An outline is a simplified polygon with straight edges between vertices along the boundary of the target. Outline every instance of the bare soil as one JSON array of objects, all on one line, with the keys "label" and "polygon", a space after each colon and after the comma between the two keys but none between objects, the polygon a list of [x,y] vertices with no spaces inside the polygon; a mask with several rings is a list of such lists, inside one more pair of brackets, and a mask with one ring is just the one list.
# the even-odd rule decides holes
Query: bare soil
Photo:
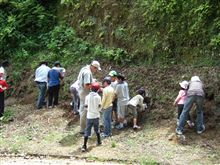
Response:
[{"label": "bare soil", "polygon": [[[67,158],[67,161],[71,158],[83,159],[101,162],[111,161],[116,163],[131,164],[144,164],[148,163],[157,164],[157,163],[164,164],[219,164],[220,150],[220,134],[218,130],[207,129],[202,135],[197,135],[194,129],[187,128],[186,131],[185,137],[179,137],[174,134],[175,124],[175,120],[166,120],[164,119],[158,122],[152,122],[148,116],[146,116],[146,120],[141,124],[142,128],[140,131],[135,131],[129,127],[122,131],[113,130],[113,137],[104,139],[101,146],[96,147],[96,137],[92,136],[89,141],[89,151],[83,154],[80,149],[83,143],[83,137],[78,133],[79,129],[79,124],[78,117],[73,116],[69,110],[62,107],[55,108],[51,110],[47,109],[43,109],[39,111],[36,110],[33,105],[11,105],[10,108],[16,112],[14,119],[14,121],[7,124],[1,124],[0,135],[0,152],[3,154],[11,154],[20,155],[24,157],[31,156],[41,156],[45,157],[50,156],[54,158]],[[151,111],[147,115],[151,116]]]}]

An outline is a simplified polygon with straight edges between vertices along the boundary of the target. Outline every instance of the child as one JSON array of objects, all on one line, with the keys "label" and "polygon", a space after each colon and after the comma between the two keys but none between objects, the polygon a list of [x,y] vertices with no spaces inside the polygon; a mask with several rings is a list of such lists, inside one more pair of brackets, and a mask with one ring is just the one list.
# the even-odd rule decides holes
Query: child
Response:
[{"label": "child", "polygon": [[118,115],[119,125],[116,126],[117,129],[123,129],[124,127],[127,123],[127,121],[125,119],[126,107],[129,100],[129,91],[127,81],[126,83],[124,75],[120,74],[118,74],[117,77],[118,79],[118,83],[116,87],[115,94],[116,92],[117,102],[117,111]]},{"label": "child", "polygon": [[98,82],[93,82],[91,85],[91,92],[86,96],[85,101],[85,107],[87,110],[87,114],[86,127],[84,137],[84,144],[82,148],[82,152],[88,151],[87,150],[87,144],[88,138],[91,134],[91,130],[93,126],[94,128],[94,130],[97,136],[97,145],[101,145],[101,142],[99,130],[99,121],[101,106],[101,98],[98,94],[97,92],[100,88],[100,86]]},{"label": "child", "polygon": [[104,89],[103,90],[102,105],[101,108],[102,106],[103,117],[104,129],[104,133],[100,136],[104,137],[108,137],[111,136],[111,122],[112,112],[112,108],[113,104],[112,103],[114,99],[115,95],[113,87],[111,87],[111,77],[105,77],[103,81],[103,85]]},{"label": "child", "polygon": [[[113,102],[112,111],[112,120],[113,120],[112,124],[114,127],[117,121],[118,121],[117,114],[117,99],[116,96]],[[109,76],[111,77],[111,85],[115,91],[116,88],[117,83],[118,84],[117,76],[117,72],[115,70],[111,70],[108,75]]]},{"label": "child", "polygon": [[8,89],[8,85],[6,81],[4,79],[4,71],[1,67],[0,70],[0,117],[2,117],[4,113],[4,90]]},{"label": "child", "polygon": [[133,129],[140,129],[140,126],[137,125],[137,119],[138,115],[137,110],[138,107],[136,106],[139,106],[141,108],[145,107],[143,105],[144,98],[146,94],[144,89],[142,88],[141,88],[137,91],[137,95],[132,98],[128,103],[128,111],[131,111],[133,115],[134,119],[133,117]]},{"label": "child", "polygon": [[[187,95],[187,91],[189,83],[186,81],[181,81],[183,82],[179,83],[181,88],[181,90],[180,90],[178,95],[174,102],[174,106],[177,105],[178,109],[177,124],[178,126],[179,124],[179,118],[182,112],[184,105]],[[188,115],[187,120],[187,124],[191,127],[195,126],[194,125],[194,124],[195,123],[191,122],[191,118],[189,114]]]}]

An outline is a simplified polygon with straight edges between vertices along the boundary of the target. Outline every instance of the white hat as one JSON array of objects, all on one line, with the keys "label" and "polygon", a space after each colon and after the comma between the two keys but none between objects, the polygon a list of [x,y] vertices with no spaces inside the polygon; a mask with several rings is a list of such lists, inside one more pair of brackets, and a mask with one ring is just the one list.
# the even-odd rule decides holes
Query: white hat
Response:
[{"label": "white hat", "polygon": [[100,63],[97,61],[92,61],[91,65],[97,68],[99,69],[97,70],[101,70]]},{"label": "white hat", "polygon": [[197,76],[193,76],[192,78],[191,76],[191,81],[201,81],[199,77]]},{"label": "white hat", "polygon": [[0,67],[0,73],[3,73],[4,75],[4,68],[2,67]]},{"label": "white hat", "polygon": [[179,83],[180,85],[183,89],[187,89],[189,84],[187,81],[181,81],[183,82]]}]

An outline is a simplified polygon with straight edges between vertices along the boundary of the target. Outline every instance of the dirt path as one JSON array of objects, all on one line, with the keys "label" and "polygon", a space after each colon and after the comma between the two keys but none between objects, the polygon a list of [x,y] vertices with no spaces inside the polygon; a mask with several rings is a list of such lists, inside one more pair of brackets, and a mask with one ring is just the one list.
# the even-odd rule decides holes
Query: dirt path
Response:
[{"label": "dirt path", "polygon": [[[51,110],[43,109],[40,111],[36,111],[32,105],[14,105],[7,107],[7,110],[13,111],[15,112],[14,121],[7,124],[2,124],[0,131],[0,153],[10,153],[26,155],[49,155],[73,157],[81,159],[86,159],[88,161],[103,162],[106,164],[110,161],[114,160],[112,164],[119,162],[127,164],[137,163],[138,164],[155,164],[159,163],[164,164],[220,164],[219,158],[220,156],[220,131],[208,129],[203,135],[196,135],[195,130],[187,129],[186,131],[184,144],[181,144],[177,136],[173,134],[175,126],[175,122],[171,120],[162,120],[159,122],[149,122],[147,118],[140,131],[135,131],[130,128],[120,131],[113,129],[113,137],[102,140],[102,146],[96,147],[96,139],[93,135],[89,140],[89,152],[82,153],[80,149],[83,143],[83,137],[78,133],[79,129],[79,124],[78,119],[68,115],[68,111],[63,109],[57,108]],[[24,159],[16,158],[15,162],[23,164],[35,163],[50,164],[68,164],[76,161],[77,164],[82,163],[89,163],[83,160],[47,159]],[[12,164],[14,160],[7,159],[0,159],[0,164],[4,163],[8,163]]]},{"label": "dirt path", "polygon": [[68,159],[60,159],[40,158],[31,158],[31,159],[15,157],[9,157],[11,158],[5,157],[7,158],[0,158],[0,164],[3,165],[37,165],[77,165],[75,164],[80,165],[119,165],[119,163],[110,162],[106,162],[88,161],[84,160]]}]

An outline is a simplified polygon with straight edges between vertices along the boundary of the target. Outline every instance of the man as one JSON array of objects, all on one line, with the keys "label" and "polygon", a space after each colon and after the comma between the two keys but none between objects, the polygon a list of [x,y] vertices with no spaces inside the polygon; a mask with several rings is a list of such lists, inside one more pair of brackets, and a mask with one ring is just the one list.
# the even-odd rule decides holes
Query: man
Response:
[{"label": "man", "polygon": [[44,61],[42,62],[41,62],[39,67],[36,69],[35,74],[35,79],[34,81],[36,82],[39,89],[39,94],[37,104],[37,109],[40,109],[44,106],[42,105],[46,105],[45,97],[47,86],[47,79],[48,73],[50,69],[50,67],[46,66],[49,64],[45,61]]},{"label": "man", "polygon": [[182,135],[186,120],[190,110],[194,102],[196,104],[197,116],[197,133],[200,134],[204,132],[205,131],[205,127],[203,121],[203,109],[204,97],[203,84],[198,76],[194,76],[190,78],[192,79],[191,80],[189,84],[189,88],[187,92],[187,98],[185,102],[183,110],[180,116],[179,122],[179,126],[177,127],[176,132],[177,134]]},{"label": "man", "polygon": [[90,86],[93,81],[93,77],[92,74],[98,72],[96,71],[101,70],[100,65],[101,64],[97,61],[91,61],[93,62],[89,65],[87,65],[81,69],[77,79],[79,80],[79,88],[80,106],[79,110],[80,116],[80,133],[83,134],[84,134],[85,129],[86,125],[86,115],[87,111],[85,110],[84,109],[85,97],[89,94],[90,90]]}]

